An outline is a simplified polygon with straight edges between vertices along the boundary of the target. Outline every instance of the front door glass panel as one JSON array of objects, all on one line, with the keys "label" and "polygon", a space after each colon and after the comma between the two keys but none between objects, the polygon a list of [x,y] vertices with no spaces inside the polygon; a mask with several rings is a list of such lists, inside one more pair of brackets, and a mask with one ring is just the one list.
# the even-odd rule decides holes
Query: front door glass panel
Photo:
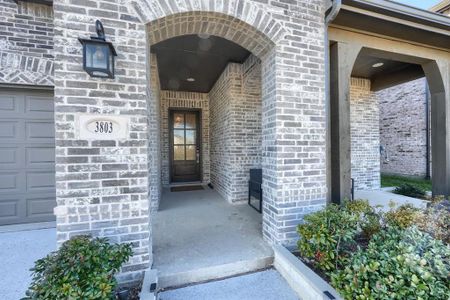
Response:
[{"label": "front door glass panel", "polygon": [[193,111],[171,111],[171,133],[172,181],[178,182],[185,181],[193,181],[200,180],[200,163],[199,126],[199,112]]}]

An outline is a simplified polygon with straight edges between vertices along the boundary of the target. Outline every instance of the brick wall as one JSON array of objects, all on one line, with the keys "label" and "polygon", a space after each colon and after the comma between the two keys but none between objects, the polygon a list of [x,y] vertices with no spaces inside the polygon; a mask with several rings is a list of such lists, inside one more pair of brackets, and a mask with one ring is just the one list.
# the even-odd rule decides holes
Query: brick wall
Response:
[{"label": "brick wall", "polygon": [[370,80],[361,78],[352,78],[350,89],[350,111],[351,133],[351,175],[355,182],[355,190],[372,190],[380,188],[380,153],[379,149],[380,143],[379,120],[379,106],[376,95],[370,89]]},{"label": "brick wall", "polygon": [[36,85],[45,86],[53,86],[53,11],[51,6],[24,2],[20,1],[17,3],[12,0],[0,0],[0,83]]},{"label": "brick wall", "polygon": [[422,78],[381,91],[377,93],[380,107],[380,126],[381,144],[385,150],[381,158],[381,172],[383,173],[413,176],[426,176],[427,159],[426,156],[427,151],[426,116],[426,79]]},{"label": "brick wall", "polygon": [[156,54],[150,54],[150,68],[149,72],[150,76],[150,84],[147,93],[149,95],[148,100],[148,139],[149,145],[148,158],[149,166],[148,164],[149,176],[149,197],[151,205],[151,211],[155,212],[158,210],[162,192],[162,181],[161,174],[162,170],[161,153],[160,154],[161,148],[161,110],[159,109],[161,105],[161,92],[158,69],[158,66]]},{"label": "brick wall", "polygon": [[259,59],[254,56],[250,56],[242,66],[242,87],[240,99],[234,102],[233,108],[234,122],[232,131],[234,135],[234,148],[231,153],[234,153],[233,188],[232,193],[234,201],[246,201],[248,196],[248,190],[249,170],[252,168],[262,168],[262,121],[261,112],[262,108],[261,97],[261,63]]},{"label": "brick wall", "polygon": [[211,181],[216,191],[224,197],[227,201],[232,202],[234,201],[232,193],[233,185],[233,179],[235,168],[233,162],[233,147],[234,143],[232,130],[233,126],[233,102],[238,101],[241,91],[241,85],[242,65],[234,63],[230,63],[226,68],[209,93],[210,101],[210,129],[211,133],[210,137]]},{"label": "brick wall", "polygon": [[202,136],[201,140],[202,154],[202,179],[203,183],[209,183],[210,179],[210,171],[209,126],[209,99],[208,94],[204,93],[185,92],[177,91],[161,91],[161,136],[162,142],[161,153],[162,171],[161,176],[163,185],[167,186],[170,182],[169,138],[169,110],[172,108],[176,108],[199,109],[201,112],[201,122]]},{"label": "brick wall", "polygon": [[210,92],[211,128],[210,138],[211,156],[211,181],[215,188],[224,198],[230,202],[245,201],[248,196],[248,181],[250,168],[261,168],[262,151],[261,141],[261,65],[259,60],[251,55],[244,64],[230,63],[227,67]]}]

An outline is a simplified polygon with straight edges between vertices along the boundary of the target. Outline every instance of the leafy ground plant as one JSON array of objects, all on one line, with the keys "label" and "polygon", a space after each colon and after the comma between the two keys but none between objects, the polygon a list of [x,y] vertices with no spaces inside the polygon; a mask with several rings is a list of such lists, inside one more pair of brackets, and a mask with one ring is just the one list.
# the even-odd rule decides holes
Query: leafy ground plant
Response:
[{"label": "leafy ground plant", "polygon": [[441,241],[433,239],[429,234],[422,232],[415,227],[411,227],[404,230],[397,227],[389,227],[374,236],[370,242],[367,249],[357,251],[351,258],[348,265],[343,269],[337,270],[331,277],[332,285],[347,299],[384,299],[388,300],[395,299],[438,299],[447,300],[450,294],[450,284],[448,278],[450,271],[450,247]]},{"label": "leafy ground plant", "polygon": [[[391,206],[391,208],[384,216],[386,224],[393,226],[402,228],[406,228],[411,226],[415,223],[416,219],[420,212],[421,211],[410,204],[404,204],[395,209],[394,210],[394,206]],[[395,204],[390,204],[391,205]]]},{"label": "leafy ground plant", "polygon": [[89,236],[77,236],[64,243],[58,251],[53,252],[46,257],[35,262],[35,266],[32,270],[33,274],[32,282],[28,290],[26,299],[64,300],[87,299],[93,300],[114,299],[114,293],[116,286],[116,282],[114,275],[120,268],[129,259],[132,254],[131,244],[110,244],[106,238],[92,238]]},{"label": "leafy ground plant", "polygon": [[410,205],[403,205],[397,208],[391,207],[389,213],[374,209],[365,201],[358,200],[345,203],[341,206],[331,205],[323,210],[307,216],[304,223],[298,226],[300,237],[298,248],[302,259],[314,268],[335,287],[345,299],[390,299],[436,299],[449,300],[450,290],[450,247],[448,243],[450,220],[450,201],[437,202],[425,210],[415,208]]},{"label": "leafy ground plant", "polygon": [[331,272],[343,265],[345,265],[349,254],[349,249],[355,248],[355,237],[359,231],[367,226],[369,220],[368,216],[372,215],[373,211],[367,201],[360,200],[356,201],[346,202],[342,207],[335,205],[329,205],[324,210],[305,216],[304,223],[298,226],[297,231],[301,237],[298,243],[298,248],[304,258],[310,263],[319,269],[327,273]]},{"label": "leafy ground plant", "polygon": [[418,213],[414,221],[421,230],[428,233],[437,239],[441,240],[445,243],[450,244],[450,200],[442,200],[439,202],[434,202],[425,210]]}]

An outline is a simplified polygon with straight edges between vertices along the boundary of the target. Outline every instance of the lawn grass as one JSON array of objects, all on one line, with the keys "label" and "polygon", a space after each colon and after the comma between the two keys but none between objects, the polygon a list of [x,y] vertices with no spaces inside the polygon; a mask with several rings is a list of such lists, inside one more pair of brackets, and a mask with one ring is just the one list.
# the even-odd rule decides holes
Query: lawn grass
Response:
[{"label": "lawn grass", "polygon": [[381,178],[381,183],[382,187],[397,187],[403,184],[408,183],[420,188],[426,191],[431,191],[432,189],[432,185],[431,180],[415,178],[412,178],[394,175],[382,175]]}]

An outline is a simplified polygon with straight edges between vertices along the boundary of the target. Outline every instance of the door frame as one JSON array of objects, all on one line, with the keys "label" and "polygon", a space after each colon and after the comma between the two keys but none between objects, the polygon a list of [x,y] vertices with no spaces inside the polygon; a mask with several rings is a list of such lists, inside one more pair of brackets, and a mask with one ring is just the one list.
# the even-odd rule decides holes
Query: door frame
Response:
[{"label": "door frame", "polygon": [[168,148],[169,154],[169,184],[180,183],[189,183],[189,181],[185,182],[174,182],[173,179],[173,128],[173,116],[174,112],[195,112],[198,114],[198,118],[197,123],[198,133],[196,137],[197,142],[199,146],[199,182],[203,182],[203,146],[202,142],[203,138],[202,130],[202,109],[198,108],[171,107],[168,109],[169,135],[168,133],[169,143],[169,150]]}]

